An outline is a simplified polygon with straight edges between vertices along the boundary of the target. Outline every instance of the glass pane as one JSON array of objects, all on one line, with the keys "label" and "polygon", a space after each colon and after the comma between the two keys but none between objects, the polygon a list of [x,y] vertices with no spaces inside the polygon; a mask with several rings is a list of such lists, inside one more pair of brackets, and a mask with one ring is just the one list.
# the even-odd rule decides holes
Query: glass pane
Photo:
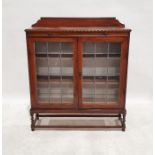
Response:
[{"label": "glass pane", "polygon": [[41,81],[37,83],[37,89],[38,97],[40,102],[49,102],[49,98],[50,96],[48,83],[45,81]]},{"label": "glass pane", "polygon": [[84,42],[83,53],[85,53],[89,54],[94,53],[108,53],[108,44],[103,42],[96,42],[98,43],[90,42],[86,42],[85,44]]},{"label": "glass pane", "polygon": [[62,63],[61,61],[62,67],[62,75],[69,76],[73,76],[73,65],[72,58],[64,57],[66,58],[62,58]]},{"label": "glass pane", "polygon": [[44,75],[48,76],[48,62],[47,64],[48,60],[47,57],[36,57],[36,62],[37,70],[36,68],[37,74],[38,75]]},{"label": "glass pane", "polygon": [[62,103],[73,103],[73,80],[69,79],[71,80],[67,79],[62,79],[63,83],[61,84],[63,85],[62,88]]},{"label": "glass pane", "polygon": [[86,104],[99,104],[118,103],[119,95],[119,84],[120,64],[121,44],[122,43],[102,42],[85,42],[83,46],[83,74],[82,79],[83,77],[82,86],[82,93],[83,103]]},{"label": "glass pane", "polygon": [[94,92],[94,81],[89,79],[90,80],[85,79],[84,81],[83,79],[83,102],[86,103],[92,103],[96,101],[93,99],[95,99]]},{"label": "glass pane", "polygon": [[37,91],[38,99],[40,103],[59,104],[61,105],[62,103],[69,104],[73,104],[73,50],[72,43],[64,42],[35,42],[36,63],[37,81]]},{"label": "glass pane", "polygon": [[120,43],[109,43],[109,54],[112,53],[110,54],[115,53],[120,54],[121,52],[121,48]]},{"label": "glass pane", "polygon": [[111,57],[113,58],[108,58],[107,62],[108,60],[107,65],[108,63],[108,69],[107,67],[108,71],[108,76],[119,76],[119,74],[120,70],[119,72],[120,66],[119,68],[120,62],[120,57]]},{"label": "glass pane", "polygon": [[62,43],[62,52],[65,53],[72,53],[72,43]]},{"label": "glass pane", "polygon": [[35,45],[35,52],[38,53],[47,53],[47,47],[45,42],[36,42]]},{"label": "glass pane", "polygon": [[63,74],[62,81],[63,85],[62,90],[61,102],[64,103],[73,103],[73,77],[72,79],[73,75],[73,62],[72,58],[67,57],[63,57],[62,60],[62,76]]},{"label": "glass pane", "polygon": [[60,43],[58,42],[48,42],[48,51],[49,55],[51,53],[59,53],[59,55],[61,51],[60,50]]},{"label": "glass pane", "polygon": [[93,76],[94,72],[94,68],[95,70],[94,65],[94,58],[88,57],[90,58],[84,57],[83,60],[83,76]]},{"label": "glass pane", "polygon": [[60,76],[61,74],[61,65],[60,58],[58,57],[53,57],[55,58],[49,57],[48,59],[49,73],[50,76]]}]

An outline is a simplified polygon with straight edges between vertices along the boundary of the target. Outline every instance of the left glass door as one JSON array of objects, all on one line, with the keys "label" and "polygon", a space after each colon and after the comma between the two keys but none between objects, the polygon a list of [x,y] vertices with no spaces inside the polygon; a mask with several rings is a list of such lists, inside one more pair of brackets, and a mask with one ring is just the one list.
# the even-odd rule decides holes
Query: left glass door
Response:
[{"label": "left glass door", "polygon": [[75,77],[74,62],[76,50],[75,49],[75,43],[73,39],[61,39],[63,38],[58,39],[54,38],[56,39],[51,39],[37,40],[33,41],[33,45],[35,60],[36,88],[36,93],[37,103],[40,105],[46,105],[50,106],[63,108],[64,107],[73,107],[76,103],[76,97],[74,91],[75,93],[76,86],[74,82]]}]

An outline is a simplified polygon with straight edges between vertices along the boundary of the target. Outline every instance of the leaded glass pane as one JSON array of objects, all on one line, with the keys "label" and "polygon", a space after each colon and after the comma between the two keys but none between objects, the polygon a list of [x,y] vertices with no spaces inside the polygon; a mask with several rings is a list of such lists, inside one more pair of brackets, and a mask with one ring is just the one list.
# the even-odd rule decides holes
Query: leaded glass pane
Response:
[{"label": "leaded glass pane", "polygon": [[59,104],[65,103],[68,104],[73,104],[73,50],[72,43],[70,42],[35,42],[34,46],[35,46],[36,65],[37,79],[37,92],[38,100],[40,103]]},{"label": "leaded glass pane", "polygon": [[85,42],[83,45],[83,52],[82,65],[83,63],[82,72],[82,96],[83,104],[101,104],[118,103],[119,95],[119,85],[120,65],[121,45],[121,43],[105,42]]}]

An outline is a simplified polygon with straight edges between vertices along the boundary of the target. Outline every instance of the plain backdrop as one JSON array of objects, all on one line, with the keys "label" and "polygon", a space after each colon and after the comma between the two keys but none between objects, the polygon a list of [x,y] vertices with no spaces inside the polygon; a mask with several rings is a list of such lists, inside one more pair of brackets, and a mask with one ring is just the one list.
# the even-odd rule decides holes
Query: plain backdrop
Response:
[{"label": "plain backdrop", "polygon": [[127,99],[132,99],[137,98],[141,100],[147,100],[152,98],[152,0],[118,0],[75,0],[18,0],[4,0],[3,3],[3,96],[6,98],[29,98],[28,72],[27,65],[27,61],[26,42],[24,29],[30,27],[34,23],[41,17],[47,16],[50,17],[75,17],[116,17],[129,28],[133,29],[131,33],[130,49],[129,58],[128,81],[128,88]]},{"label": "plain backdrop", "polygon": [[[28,107],[29,103],[29,86],[28,77],[26,39],[24,29],[30,27],[34,23],[41,17],[115,17],[121,21],[128,28],[132,29],[130,41],[128,74],[127,95],[127,107],[130,106],[131,112],[137,105],[137,112],[141,112],[142,102],[145,107],[149,107],[147,112],[148,116],[146,118],[150,120],[151,124],[152,116],[152,59],[153,54],[152,45],[152,33],[153,29],[152,22],[152,0],[83,0],[3,0],[3,94],[4,104],[10,104],[12,108],[8,111],[7,106],[4,106],[5,116],[5,121],[4,126],[12,128],[8,122],[13,121],[11,117],[7,117],[8,113],[15,111],[16,103],[19,103],[18,108],[24,104]],[[146,116],[145,110],[143,114],[144,115],[140,115],[139,121],[143,120],[142,116]],[[8,130],[5,130],[5,136],[9,135]],[[151,133],[152,129],[150,124],[150,127],[147,131]],[[9,138],[4,140],[8,145]],[[134,112],[135,116],[133,118],[138,116],[138,113]],[[28,113],[28,108],[25,109],[26,113]],[[143,148],[143,145],[148,146],[144,143],[141,147]],[[17,110],[18,113],[22,112]],[[16,123],[20,123],[18,120]],[[147,139],[151,141],[151,138]],[[19,132],[16,131],[14,134]],[[151,148],[147,148],[148,150]]]}]

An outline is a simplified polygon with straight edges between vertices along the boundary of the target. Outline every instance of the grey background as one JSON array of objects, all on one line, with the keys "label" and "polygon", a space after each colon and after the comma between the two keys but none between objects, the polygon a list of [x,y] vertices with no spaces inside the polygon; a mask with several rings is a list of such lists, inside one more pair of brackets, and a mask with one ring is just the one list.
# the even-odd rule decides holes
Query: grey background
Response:
[{"label": "grey background", "polygon": [[24,1],[18,0],[10,1],[12,0],[4,0],[3,3],[3,96],[5,99],[20,98],[24,98],[29,99],[29,94],[28,73],[27,64],[26,41],[24,29],[30,27],[34,23],[41,17],[47,16],[78,17],[116,17],[129,28],[133,29],[131,33],[130,50],[129,59],[128,82],[128,88],[127,99],[149,100],[152,99],[152,1],[139,0],[133,1],[135,0],[120,0],[122,1],[110,0],[106,1],[102,0],[84,0],[86,1],[80,0],[76,1],[72,0],[65,0],[67,1],[59,0],[28,0]]}]

